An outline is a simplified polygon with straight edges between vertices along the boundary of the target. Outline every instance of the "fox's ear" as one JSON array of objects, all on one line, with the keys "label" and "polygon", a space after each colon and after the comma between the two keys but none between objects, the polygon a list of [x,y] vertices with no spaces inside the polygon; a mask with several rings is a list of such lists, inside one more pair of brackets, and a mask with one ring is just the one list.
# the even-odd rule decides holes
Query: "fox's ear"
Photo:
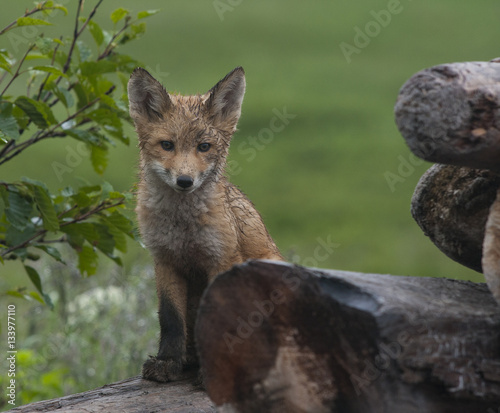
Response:
[{"label": "fox's ear", "polygon": [[172,104],[169,96],[164,87],[144,69],[140,68],[136,68],[131,75],[128,84],[129,114],[135,122],[142,119],[152,121],[163,119],[164,114],[168,111]]},{"label": "fox's ear", "polygon": [[227,75],[220,81],[208,92],[209,96],[206,102],[207,109],[211,115],[225,126],[233,132],[236,128],[237,123],[241,114],[241,107],[245,90],[245,75],[242,67],[238,67]]}]

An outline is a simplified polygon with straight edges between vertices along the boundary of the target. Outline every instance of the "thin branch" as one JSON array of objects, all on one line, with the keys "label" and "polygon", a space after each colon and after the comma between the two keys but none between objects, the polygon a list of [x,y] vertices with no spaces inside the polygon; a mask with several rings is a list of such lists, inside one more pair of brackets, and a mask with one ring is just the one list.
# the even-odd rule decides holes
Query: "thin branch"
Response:
[{"label": "thin branch", "polygon": [[81,28],[78,34],[78,36],[80,36],[82,32],[83,32],[87,25],[97,12],[97,9],[103,1],[104,0],[100,0],[96,5],[89,15],[89,16],[84,23]]},{"label": "thin branch", "polygon": [[[73,35],[73,39],[69,50],[67,59],[63,68],[63,73],[66,73],[69,68],[72,57],[73,51],[78,38],[82,33],[88,24],[95,14],[98,8],[104,0],[100,0],[93,9],[84,23],[80,29],[78,23],[81,10],[83,7],[83,0],[79,0],[78,8],[77,11],[74,31]],[[60,81],[61,77],[56,81],[56,85]]]},{"label": "thin branch", "polygon": [[[38,94],[36,99],[37,101],[40,100],[41,96],[42,93],[48,80],[51,75],[49,72],[40,86]],[[54,49],[53,55],[51,61],[51,65],[54,65],[56,54],[60,45],[58,42],[56,46]],[[62,36],[60,36],[60,40],[62,40]],[[50,92],[49,95],[51,94]]]},{"label": "thin branch", "polygon": [[114,34],[104,50],[99,56],[97,59],[98,61],[101,60],[109,55],[114,48],[113,43],[121,34],[122,33],[130,26],[128,21],[126,20],[121,30]]},{"label": "thin branch", "polygon": [[32,44],[28,49],[22,58],[13,76],[6,86],[0,94],[0,97],[2,97],[6,91],[17,77],[19,76],[20,69],[22,65],[26,59],[28,55],[35,46],[35,44]]},{"label": "thin branch", "polygon": [[79,0],[78,7],[77,5],[77,10],[73,35],[73,39],[69,50],[67,59],[63,68],[63,73],[66,73],[69,68],[70,63],[71,61],[72,55],[76,42],[78,38],[78,34],[79,18],[81,10],[83,6],[83,1],[85,0]]}]

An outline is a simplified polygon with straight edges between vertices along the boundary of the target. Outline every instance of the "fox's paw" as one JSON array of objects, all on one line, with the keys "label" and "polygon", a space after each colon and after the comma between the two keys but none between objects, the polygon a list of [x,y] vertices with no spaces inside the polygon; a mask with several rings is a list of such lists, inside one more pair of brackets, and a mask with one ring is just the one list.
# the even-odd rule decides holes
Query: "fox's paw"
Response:
[{"label": "fox's paw", "polygon": [[179,357],[179,359],[170,358],[166,360],[162,360],[152,356],[143,364],[142,371],[142,376],[144,379],[161,382],[166,382],[178,380],[182,372],[182,361]]}]

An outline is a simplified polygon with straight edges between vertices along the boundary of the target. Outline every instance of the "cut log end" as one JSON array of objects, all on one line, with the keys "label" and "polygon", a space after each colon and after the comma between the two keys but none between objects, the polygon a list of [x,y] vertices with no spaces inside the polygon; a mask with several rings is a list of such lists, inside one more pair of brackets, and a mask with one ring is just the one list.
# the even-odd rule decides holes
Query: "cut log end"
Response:
[{"label": "cut log end", "polygon": [[492,372],[500,370],[500,311],[485,285],[442,279],[419,278],[313,270],[270,262],[249,262],[217,277],[204,294],[198,315],[196,335],[207,392],[221,412],[340,412],[344,413],[421,412],[451,412],[473,413],[497,406],[500,401],[500,375]]},{"label": "cut log end", "polygon": [[426,69],[416,74],[405,83],[401,89],[395,107],[395,117],[398,128],[414,154],[430,162],[485,169],[500,172],[500,94],[500,64],[493,62],[468,62],[441,65]]},{"label": "cut log end", "polygon": [[415,190],[411,204],[411,214],[423,231],[438,248],[449,257],[463,265],[476,271],[482,272],[482,249],[485,232],[485,228],[491,206],[495,200],[497,191],[500,186],[500,176],[489,171],[435,164],[421,178]]}]

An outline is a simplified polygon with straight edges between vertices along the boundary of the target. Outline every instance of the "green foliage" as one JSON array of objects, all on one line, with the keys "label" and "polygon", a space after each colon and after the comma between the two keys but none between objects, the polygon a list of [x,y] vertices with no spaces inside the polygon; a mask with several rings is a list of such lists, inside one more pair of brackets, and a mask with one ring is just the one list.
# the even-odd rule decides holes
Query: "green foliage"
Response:
[{"label": "green foliage", "polygon": [[[16,383],[22,383],[22,386],[17,385],[16,401],[16,405],[20,405],[49,398],[56,394],[61,394],[64,387],[75,385],[74,380],[68,376],[69,370],[63,367],[47,368],[47,364],[45,358],[40,354],[33,350],[28,349],[26,350],[19,350],[16,354]],[[9,384],[7,374],[0,378],[1,388],[6,388]],[[0,403],[6,403],[5,400],[0,399]]]},{"label": "green foliage", "polygon": [[[139,63],[134,59],[117,51],[119,46],[138,37],[146,29],[141,19],[156,14],[156,10],[142,11],[134,18],[128,10],[120,7],[110,14],[110,31],[100,27],[93,18],[102,2],[98,1],[87,17],[83,17],[83,0],[75,4],[75,25],[68,35],[52,38],[42,33],[28,45],[22,57],[16,58],[15,53],[0,49],[0,167],[15,161],[18,155],[42,141],[55,138],[81,141],[87,147],[91,164],[97,174],[102,175],[108,165],[108,150],[117,142],[128,145],[130,140],[124,131],[124,122],[130,122],[123,80]],[[118,264],[122,264],[119,254],[127,251],[127,238],[135,239],[135,233],[125,207],[131,194],[116,192],[109,183],[82,186],[78,188],[67,187],[52,193],[44,183],[27,177],[17,182],[0,182],[0,261],[20,260],[36,291],[29,292],[25,286],[5,293],[12,296],[38,300],[52,306],[35,261],[48,257],[60,263],[67,263],[61,248],[67,244],[76,252],[78,259],[77,267],[82,274],[90,276],[96,273],[101,254]],[[54,24],[52,17],[56,12],[68,14],[67,8],[53,1],[42,1],[0,31],[0,36],[23,26],[40,26],[39,30]],[[86,44],[82,36],[85,31],[89,31],[95,44]],[[25,95],[12,93],[27,83]],[[38,60],[36,65],[28,66],[27,61]]]}]

